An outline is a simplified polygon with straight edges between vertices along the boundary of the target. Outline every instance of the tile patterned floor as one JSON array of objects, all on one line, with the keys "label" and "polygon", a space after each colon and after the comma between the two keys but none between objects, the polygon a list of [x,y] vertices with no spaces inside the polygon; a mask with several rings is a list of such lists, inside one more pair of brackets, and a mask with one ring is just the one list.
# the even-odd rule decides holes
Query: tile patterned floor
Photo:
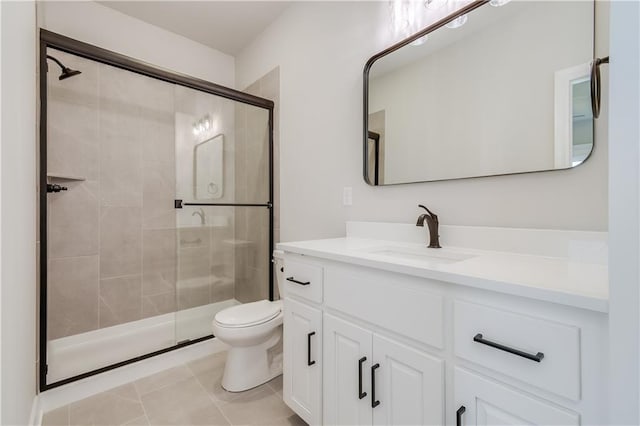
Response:
[{"label": "tile patterned floor", "polygon": [[222,374],[226,353],[222,352],[156,374],[76,402],[44,414],[42,426],[77,426],[128,425],[132,426],[193,425],[307,425],[288,408],[282,400],[282,380],[281,376],[264,385],[242,393],[231,393],[224,390],[221,385]]}]

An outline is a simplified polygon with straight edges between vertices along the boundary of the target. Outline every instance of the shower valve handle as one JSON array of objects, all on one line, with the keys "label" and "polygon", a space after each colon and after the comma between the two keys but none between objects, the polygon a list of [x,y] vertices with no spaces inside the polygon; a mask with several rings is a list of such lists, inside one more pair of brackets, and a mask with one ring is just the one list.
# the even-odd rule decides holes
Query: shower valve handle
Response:
[{"label": "shower valve handle", "polygon": [[62,186],[58,184],[47,184],[47,193],[55,192],[53,193],[55,193],[63,191],[67,191],[69,189],[66,187]]}]

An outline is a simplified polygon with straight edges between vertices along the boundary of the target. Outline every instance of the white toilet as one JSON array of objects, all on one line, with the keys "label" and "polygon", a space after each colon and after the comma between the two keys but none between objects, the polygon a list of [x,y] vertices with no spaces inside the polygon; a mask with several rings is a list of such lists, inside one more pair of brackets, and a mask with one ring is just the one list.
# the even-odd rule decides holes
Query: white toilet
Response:
[{"label": "white toilet", "polygon": [[[261,300],[256,302],[242,304],[222,310],[216,314],[212,327],[214,336],[230,346],[227,356],[222,382],[223,389],[233,392],[245,391],[260,385],[282,374],[282,326],[283,322],[282,301]],[[282,298],[283,262],[281,251],[274,251],[274,264],[278,288]]]}]

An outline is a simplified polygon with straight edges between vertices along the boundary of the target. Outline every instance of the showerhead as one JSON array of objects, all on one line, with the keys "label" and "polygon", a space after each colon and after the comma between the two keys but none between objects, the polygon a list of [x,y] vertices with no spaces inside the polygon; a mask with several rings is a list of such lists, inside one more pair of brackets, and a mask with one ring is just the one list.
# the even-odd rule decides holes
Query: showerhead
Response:
[{"label": "showerhead", "polygon": [[82,71],[75,70],[65,67],[62,71],[61,75],[59,76],[59,80],[63,80],[74,76],[82,73],[80,72]]},{"label": "showerhead", "polygon": [[63,80],[72,77],[76,75],[81,74],[81,71],[75,70],[72,69],[67,67],[63,64],[57,59],[49,55],[46,55],[47,59],[51,59],[52,60],[60,67],[62,71],[60,77],[59,75],[59,80]]}]

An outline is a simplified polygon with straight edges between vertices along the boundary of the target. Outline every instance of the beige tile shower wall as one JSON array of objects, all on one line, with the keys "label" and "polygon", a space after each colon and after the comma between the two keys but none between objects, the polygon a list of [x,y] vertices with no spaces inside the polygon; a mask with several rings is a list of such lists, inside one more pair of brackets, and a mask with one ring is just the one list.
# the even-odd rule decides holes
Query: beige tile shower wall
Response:
[{"label": "beige tile shower wall", "polygon": [[[209,94],[182,87],[176,87],[176,172],[177,176],[176,189],[177,198],[190,201],[225,203],[235,203],[235,158],[236,154],[235,117],[235,102]],[[178,310],[187,309],[234,298],[233,287],[235,271],[235,253],[230,248],[228,242],[234,240],[234,207],[206,206],[198,207],[187,206],[177,211],[178,236],[177,241],[178,269],[177,296]],[[219,135],[223,135],[223,170],[222,197],[214,199],[196,199],[195,189],[194,156],[196,146]],[[211,124],[207,131],[197,134],[193,134],[193,124],[207,115]]]},{"label": "beige tile shower wall", "polygon": [[[68,183],[69,190],[49,197],[49,338],[53,339],[234,298],[244,302],[268,297],[268,213],[262,209],[207,207],[202,208],[204,224],[192,206],[176,211],[173,206],[174,197],[193,201],[194,146],[220,133],[224,135],[224,192],[218,202],[266,202],[268,198],[267,116],[264,111],[207,94],[179,87],[59,52],[52,52],[68,66],[82,70],[82,75],[59,82],[54,73],[50,73],[49,128],[49,172],[83,177],[87,180]],[[209,134],[193,136],[192,124],[207,114],[214,121]],[[277,72],[264,80],[261,88],[268,91],[277,86]]]},{"label": "beige tile shower wall", "polygon": [[100,152],[98,104],[98,65],[64,53],[51,50],[50,54],[59,59],[69,67],[83,70],[81,75],[62,81],[58,80],[58,70],[55,64],[49,64],[48,83],[48,133],[47,166],[49,174],[53,173],[85,177],[86,181],[74,182],[58,182],[68,187],[68,191],[48,194],[48,338],[53,339],[99,328],[100,244],[99,226],[100,218],[100,189],[99,174]]},{"label": "beige tile shower wall", "polygon": [[81,70],[83,74],[58,82],[56,72],[49,72],[48,135],[48,172],[82,177],[87,180],[67,183],[68,191],[50,195],[48,200],[49,266],[49,338],[53,339],[174,311],[176,279],[176,238],[173,202],[175,189],[174,110],[174,89],[172,85],[56,51],[49,52],[72,68]]},{"label": "beige tile shower wall", "polygon": [[[236,215],[236,267],[235,298],[242,302],[249,302],[268,298],[269,260],[269,224],[268,211],[255,208],[238,208]],[[264,110],[242,104],[236,104],[236,132],[238,145],[236,163],[236,198],[245,202],[265,202],[269,199],[268,184],[269,147],[268,142],[268,126],[264,119],[269,117]],[[274,242],[279,242],[279,169],[278,165],[279,151],[279,68],[275,68],[245,89],[250,94],[273,100],[275,104],[274,119]]]}]

